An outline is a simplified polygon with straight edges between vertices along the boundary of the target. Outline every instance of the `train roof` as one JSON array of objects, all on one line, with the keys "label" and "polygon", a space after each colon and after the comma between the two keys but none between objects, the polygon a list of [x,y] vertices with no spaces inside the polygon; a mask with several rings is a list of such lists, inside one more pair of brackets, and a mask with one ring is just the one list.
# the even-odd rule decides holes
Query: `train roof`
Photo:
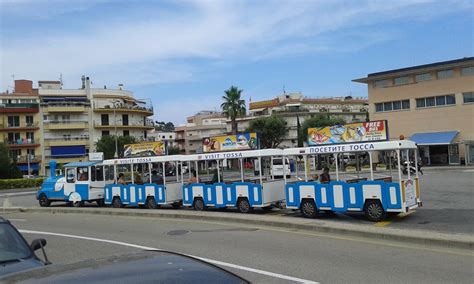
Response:
[{"label": "train roof", "polygon": [[72,163],[65,164],[64,167],[86,167],[95,165],[101,163],[99,162],[70,162]]}]

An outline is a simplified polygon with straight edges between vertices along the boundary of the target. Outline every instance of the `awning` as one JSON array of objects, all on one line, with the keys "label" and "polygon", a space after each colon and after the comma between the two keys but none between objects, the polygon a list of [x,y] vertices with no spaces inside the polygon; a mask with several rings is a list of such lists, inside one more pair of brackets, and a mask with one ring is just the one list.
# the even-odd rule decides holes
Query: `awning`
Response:
[{"label": "awning", "polygon": [[51,156],[54,157],[78,157],[86,155],[85,146],[79,145],[77,146],[52,146],[51,149]]},{"label": "awning", "polygon": [[[22,165],[17,165],[17,166],[20,170],[21,171],[28,171],[28,165],[26,164],[20,164]],[[31,163],[30,166],[30,170],[38,170],[39,168],[39,167],[38,163]]]},{"label": "awning", "polygon": [[257,108],[255,109],[251,109],[248,111],[253,112],[259,112],[265,110],[265,108]]},{"label": "awning", "polygon": [[442,132],[420,133],[416,133],[411,136],[410,139],[411,140],[415,142],[419,145],[421,146],[426,145],[447,145],[452,144],[452,142],[459,132],[460,131],[450,131],[446,132]]}]

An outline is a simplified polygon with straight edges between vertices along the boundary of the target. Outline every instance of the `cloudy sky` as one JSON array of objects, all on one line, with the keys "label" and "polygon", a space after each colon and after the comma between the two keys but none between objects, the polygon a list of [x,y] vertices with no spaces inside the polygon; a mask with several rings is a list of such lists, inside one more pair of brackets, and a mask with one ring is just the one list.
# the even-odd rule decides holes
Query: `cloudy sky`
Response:
[{"label": "cloudy sky", "polygon": [[427,0],[407,1],[316,1],[295,0],[291,1],[237,1],[223,0],[179,1],[35,0],[0,0],[0,91],[12,87],[12,78],[33,80],[35,87],[38,80],[57,80],[62,73],[64,88],[80,88],[82,74],[90,76],[95,87],[114,87],[121,82],[138,97],[152,99],[155,109],[155,119],[183,123],[186,117],[200,110],[218,109],[223,91],[233,84],[244,90],[244,99],[253,101],[272,98],[281,93],[284,86],[287,92],[300,92],[311,97],[336,96],[367,96],[366,86],[350,81],[374,72],[470,56],[474,54],[474,1],[431,1]]}]

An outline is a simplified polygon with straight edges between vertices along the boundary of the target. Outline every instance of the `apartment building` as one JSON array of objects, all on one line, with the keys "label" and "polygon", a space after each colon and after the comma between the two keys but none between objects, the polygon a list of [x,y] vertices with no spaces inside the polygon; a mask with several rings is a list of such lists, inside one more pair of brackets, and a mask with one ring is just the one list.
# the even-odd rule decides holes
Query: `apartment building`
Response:
[{"label": "apartment building", "polygon": [[189,154],[202,153],[202,142],[203,138],[226,134],[226,122],[227,118],[220,112],[214,111],[202,111],[188,118],[186,124],[180,126],[175,129],[177,146],[183,154]]},{"label": "apartment building", "polygon": [[41,143],[44,148],[45,163],[43,163],[46,170],[50,159],[54,159],[60,164],[76,161],[84,161],[88,159],[88,152],[95,152],[95,144],[103,135],[133,136],[144,141],[147,137],[147,131],[153,129],[153,121],[148,117],[153,115],[153,109],[150,99],[136,99],[132,92],[123,89],[123,85],[119,85],[116,89],[98,88],[92,88],[90,78],[82,76],[80,89],[64,89],[60,81],[38,81],[38,91],[41,103],[40,113],[43,119],[43,139]]},{"label": "apartment building", "polygon": [[[310,98],[306,97],[301,93],[285,93],[270,100],[251,102],[249,105],[248,115],[237,120],[238,124],[238,132],[244,132],[249,126],[251,121],[258,118],[278,114],[286,121],[289,129],[288,133],[280,147],[297,147],[298,119],[301,125],[307,119],[319,114],[328,115],[332,117],[341,117],[346,123],[366,121],[368,112],[368,101],[364,98],[352,98],[351,96],[341,97],[319,98]],[[231,132],[231,121],[227,119],[227,131]]]},{"label": "apartment building", "polygon": [[375,120],[382,119],[388,120],[390,139],[398,139],[401,135],[418,143],[423,162],[428,165],[445,165],[474,164],[474,56],[460,59],[373,73],[363,78],[352,80],[356,82],[367,84],[368,92],[370,117]]},{"label": "apartment building", "polygon": [[17,164],[23,174],[38,174],[42,163],[42,156],[43,152],[39,142],[41,138],[38,89],[33,89],[33,82],[28,80],[15,80],[14,93],[5,92],[0,94],[0,141],[5,143],[9,150],[9,155]]}]

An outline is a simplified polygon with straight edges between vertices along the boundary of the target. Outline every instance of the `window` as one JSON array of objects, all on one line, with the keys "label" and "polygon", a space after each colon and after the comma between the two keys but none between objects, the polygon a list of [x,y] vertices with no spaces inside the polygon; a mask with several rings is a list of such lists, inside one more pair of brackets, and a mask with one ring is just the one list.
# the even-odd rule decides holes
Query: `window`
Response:
[{"label": "window", "polygon": [[438,106],[447,104],[446,103],[446,97],[444,96],[440,96],[436,97],[436,105]]},{"label": "window", "polygon": [[447,70],[438,71],[437,74],[437,78],[440,79],[450,78],[453,77],[453,70],[451,69],[449,69]]},{"label": "window", "polygon": [[435,106],[435,97],[429,97],[427,98],[426,99],[426,107]]},{"label": "window", "polygon": [[33,126],[33,116],[25,116],[25,120],[26,126]]},{"label": "window", "polygon": [[384,111],[391,111],[392,109],[392,102],[388,102],[384,103]]},{"label": "window", "polygon": [[404,76],[402,77],[398,77],[394,78],[394,85],[402,85],[407,84],[409,83],[408,78],[408,76]]},{"label": "window", "polygon": [[376,112],[391,111],[401,110],[410,109],[410,104],[409,100],[405,100],[401,101],[397,101],[380,103],[376,103],[375,106],[375,110]]},{"label": "window", "polygon": [[373,82],[373,87],[376,88],[380,88],[387,87],[389,84],[389,80],[385,79],[386,80],[378,80]]},{"label": "window", "polygon": [[21,155],[21,150],[17,149],[13,150],[10,150],[9,154],[11,159],[13,159],[15,161],[19,160],[18,159]]},{"label": "window", "polygon": [[88,171],[88,167],[79,167],[77,168],[78,176],[78,181],[88,181],[89,179]]},{"label": "window", "polygon": [[109,115],[107,114],[101,114],[101,125],[107,126],[108,124],[109,126]]},{"label": "window", "polygon": [[129,136],[129,130],[123,130],[123,136]]},{"label": "window", "polygon": [[30,143],[34,143],[34,132],[27,132],[26,134],[27,142]]},{"label": "window", "polygon": [[31,158],[34,158],[35,154],[35,149],[27,149],[27,155],[31,155]]},{"label": "window", "polygon": [[147,136],[147,131],[144,131],[143,134],[143,136],[146,140]]},{"label": "window", "polygon": [[19,116],[8,116],[8,127],[19,127],[20,125],[20,121]]},{"label": "window", "polygon": [[441,106],[450,105],[454,105],[456,104],[455,95],[453,94],[449,94],[451,95],[446,95],[433,97],[423,98],[416,99],[416,107],[419,108],[430,107]]},{"label": "window", "polygon": [[425,98],[420,98],[422,99],[416,99],[416,107],[419,108],[424,108],[426,106],[425,102]]},{"label": "window", "polygon": [[453,94],[451,95],[446,95],[446,104],[448,105],[452,105],[456,103],[455,99],[455,95]]},{"label": "window", "polygon": [[393,102],[393,110],[400,110],[401,108],[401,101],[397,101]]},{"label": "window", "polygon": [[109,136],[110,135],[110,131],[106,130],[105,130],[103,131],[102,132],[102,136]]},{"label": "window", "polygon": [[466,103],[474,103],[474,92],[467,92],[463,93],[463,102]]},{"label": "window", "polygon": [[126,126],[129,125],[129,119],[128,114],[123,114],[122,117],[122,125]]},{"label": "window", "polygon": [[402,103],[402,109],[410,109],[410,101],[408,100],[403,100]]},{"label": "window", "polygon": [[382,112],[383,110],[383,104],[381,103],[376,103],[375,106],[375,111],[378,112]]},{"label": "window", "polygon": [[424,74],[419,74],[415,76],[415,81],[417,82],[428,81],[432,79],[431,77],[431,73],[422,73]]},{"label": "window", "polygon": [[66,169],[66,179],[67,183],[74,183],[76,178],[76,169],[74,168],[70,168]]},{"label": "window", "polygon": [[461,76],[474,75],[474,66],[469,67],[461,68]]},{"label": "window", "polygon": [[20,133],[8,133],[8,142],[11,144],[18,144],[18,142],[20,139]]}]

